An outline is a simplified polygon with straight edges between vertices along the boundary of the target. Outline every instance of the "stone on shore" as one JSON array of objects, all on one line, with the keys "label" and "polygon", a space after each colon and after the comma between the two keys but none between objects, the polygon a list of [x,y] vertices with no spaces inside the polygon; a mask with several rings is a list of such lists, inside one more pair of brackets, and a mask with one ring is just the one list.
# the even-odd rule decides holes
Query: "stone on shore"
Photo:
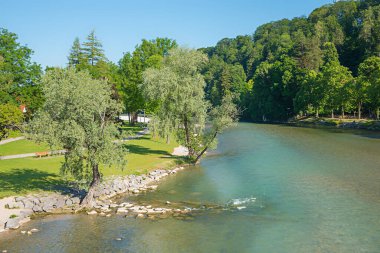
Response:
[{"label": "stone on shore", "polygon": [[20,219],[16,218],[12,218],[14,219],[10,219],[6,222],[5,227],[7,229],[18,229],[20,226]]},{"label": "stone on shore", "polygon": [[89,215],[96,215],[97,213],[97,211],[95,210],[93,210],[86,213]]},{"label": "stone on shore", "polygon": [[[165,208],[154,208],[150,205],[144,206],[137,206],[133,203],[125,202],[120,204],[112,203],[110,198],[122,193],[137,194],[149,190],[156,190],[158,186],[151,183],[156,182],[169,175],[183,169],[183,167],[178,167],[172,170],[166,170],[158,169],[144,175],[115,176],[107,179],[103,182],[99,184],[95,191],[94,195],[97,199],[96,204],[96,210],[89,210],[86,214],[91,215],[99,214],[101,216],[111,217],[112,207],[118,214],[127,213],[134,213],[140,218],[145,217],[149,214],[159,214],[160,216],[165,213],[169,213],[173,210]],[[7,216],[0,223],[0,232],[10,229],[17,229],[21,224],[30,220],[29,216],[35,213],[48,213],[66,211],[73,211],[78,210],[81,199],[83,196],[83,191],[76,191],[74,195],[65,195],[58,193],[49,193],[33,194],[26,196],[9,197],[7,200],[3,199],[0,208],[0,213],[5,212]],[[10,220],[8,213],[14,211],[6,209],[15,209],[14,214],[18,216]],[[168,200],[165,204],[171,204]],[[28,231],[27,234],[33,233]]]}]

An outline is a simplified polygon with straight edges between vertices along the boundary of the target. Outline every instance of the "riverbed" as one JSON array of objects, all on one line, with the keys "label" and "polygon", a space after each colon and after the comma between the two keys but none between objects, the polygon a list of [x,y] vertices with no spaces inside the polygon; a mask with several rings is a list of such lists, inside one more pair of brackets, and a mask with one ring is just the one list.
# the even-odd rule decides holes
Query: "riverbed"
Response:
[{"label": "riverbed", "polygon": [[180,205],[193,208],[216,205],[222,207],[218,211],[206,209],[184,218],[169,217],[164,219],[140,219],[115,215],[110,217],[79,215],[54,215],[39,218],[28,223],[22,230],[38,228],[39,232],[29,236],[20,234],[20,230],[0,234],[0,250],[11,252],[380,252],[380,134],[375,132],[343,131],[290,127],[292,126],[242,123],[220,135],[218,149],[209,153],[199,166],[191,167],[164,180],[156,191],[133,197],[118,199],[122,201],[134,201],[145,204]]}]

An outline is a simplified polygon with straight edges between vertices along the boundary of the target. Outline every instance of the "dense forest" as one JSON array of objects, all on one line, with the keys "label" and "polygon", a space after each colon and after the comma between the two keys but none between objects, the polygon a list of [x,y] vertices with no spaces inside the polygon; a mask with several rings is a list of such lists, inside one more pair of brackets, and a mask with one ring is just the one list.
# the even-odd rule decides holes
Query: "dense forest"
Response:
[{"label": "dense forest", "polygon": [[[364,0],[362,1],[341,1],[318,8],[307,17],[298,17],[291,20],[285,19],[265,24],[257,28],[253,35],[238,36],[233,39],[222,39],[213,47],[198,49],[209,57],[208,61],[202,66],[202,73],[206,82],[205,94],[207,99],[214,107],[219,105],[228,94],[240,109],[241,119],[252,121],[282,121],[301,116],[356,117],[379,118],[380,98],[380,0]],[[157,104],[146,98],[142,90],[143,72],[150,67],[160,68],[169,51],[178,47],[176,40],[165,38],[157,38],[153,40],[142,40],[133,52],[125,53],[117,64],[109,61],[105,55],[100,41],[93,30],[82,43],[76,37],[68,56],[68,66],[77,70],[87,70],[94,79],[107,80],[113,90],[113,97],[124,102],[125,110],[135,116],[139,111],[144,110],[149,113],[154,113],[157,108]],[[39,85],[44,72],[38,64],[31,61],[32,50],[19,44],[17,35],[3,28],[0,32],[0,101],[2,114],[0,124],[5,125],[15,125],[20,118],[17,111],[20,105],[25,105],[28,109],[25,117],[27,121],[43,103],[43,97]],[[47,67],[45,72],[55,68]]]},{"label": "dense forest", "polygon": [[236,102],[243,110],[243,119],[257,121],[266,120],[273,121],[286,120],[293,117],[305,115],[327,116],[339,113],[342,118],[348,115],[359,117],[363,115],[379,118],[380,90],[380,0],[367,1],[340,1],[334,4],[323,6],[315,10],[307,17],[301,17],[290,20],[285,19],[260,26],[252,36],[239,36],[234,39],[224,39],[218,42],[216,46],[200,49],[209,55],[210,60],[204,71],[207,84],[206,92],[209,100],[214,104],[218,104],[222,96],[227,93],[234,93]]}]

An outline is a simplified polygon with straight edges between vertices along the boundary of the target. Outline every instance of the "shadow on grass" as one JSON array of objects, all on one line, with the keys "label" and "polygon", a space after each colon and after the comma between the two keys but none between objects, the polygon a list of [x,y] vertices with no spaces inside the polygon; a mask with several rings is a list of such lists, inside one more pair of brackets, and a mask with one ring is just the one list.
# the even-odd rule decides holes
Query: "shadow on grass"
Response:
[{"label": "shadow on grass", "polygon": [[41,171],[35,169],[23,168],[16,168],[6,172],[0,172],[0,192],[8,191],[18,193],[25,193],[35,191],[57,191],[65,194],[77,191],[69,187],[68,183],[61,179],[59,175],[54,174]]},{"label": "shadow on grass", "polygon": [[129,151],[129,153],[137,154],[142,155],[154,154],[158,155],[169,156],[171,157],[172,156],[169,152],[162,150],[156,150],[144,147],[139,145],[131,144],[126,144],[125,146]]}]

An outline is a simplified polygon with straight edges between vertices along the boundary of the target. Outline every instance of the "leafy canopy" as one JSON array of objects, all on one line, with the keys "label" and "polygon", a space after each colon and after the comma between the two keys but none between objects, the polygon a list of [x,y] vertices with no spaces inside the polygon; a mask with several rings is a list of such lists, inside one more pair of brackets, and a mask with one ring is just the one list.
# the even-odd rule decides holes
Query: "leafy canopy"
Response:
[{"label": "leafy canopy", "polygon": [[63,173],[69,172],[79,180],[83,180],[87,181],[94,176],[94,168],[101,164],[107,165],[116,164],[123,165],[125,155],[121,146],[114,142],[118,134],[117,128],[114,123],[114,119],[122,109],[120,104],[112,98],[112,90],[107,82],[103,80],[93,80],[88,72],[77,72],[72,68],[66,69],[54,69],[47,72],[42,81],[43,89],[46,100],[43,107],[38,113],[30,125],[30,132],[32,137],[39,141],[45,141],[49,143],[52,148],[57,148],[62,147],[67,150],[62,168]]}]

